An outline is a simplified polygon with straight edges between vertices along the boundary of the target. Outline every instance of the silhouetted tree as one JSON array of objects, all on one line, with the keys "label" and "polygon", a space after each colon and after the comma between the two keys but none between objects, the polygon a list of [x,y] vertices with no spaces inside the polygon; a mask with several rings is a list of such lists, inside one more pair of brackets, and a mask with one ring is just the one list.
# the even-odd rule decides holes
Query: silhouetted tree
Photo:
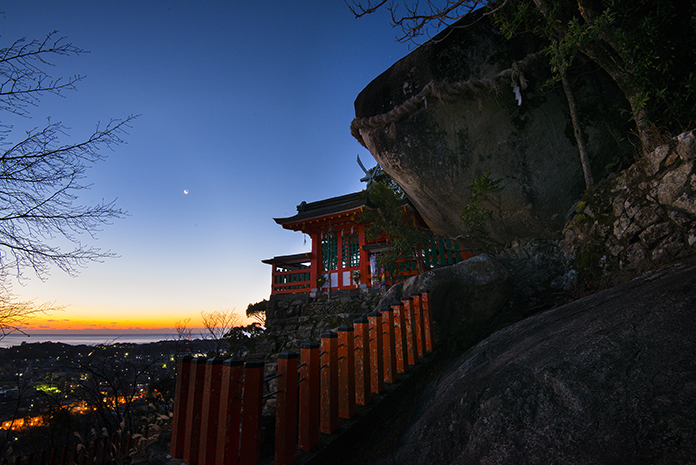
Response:
[{"label": "silhouetted tree", "polygon": [[201,336],[211,342],[213,346],[209,353],[210,356],[220,356],[226,353],[229,345],[225,337],[233,327],[239,326],[241,322],[241,317],[233,310],[222,310],[224,311],[201,312],[203,326],[205,331]]},{"label": "silhouetted tree", "polygon": [[98,345],[86,357],[82,357],[72,362],[72,368],[82,374],[77,382],[79,386],[73,394],[75,398],[86,402],[94,411],[99,427],[107,431],[109,436],[118,432],[135,430],[135,403],[141,399],[145,389],[150,383],[154,366],[158,363],[159,359],[147,359],[127,353],[125,349],[116,350],[105,345]]},{"label": "silhouetted tree", "polygon": [[[88,206],[77,204],[77,194],[90,186],[84,182],[86,168],[104,158],[103,151],[122,143],[122,137],[135,116],[129,116],[122,120],[112,120],[105,125],[99,125],[85,140],[63,144],[60,139],[68,134],[68,128],[60,122],[49,122],[43,127],[30,130],[14,141],[10,140],[12,127],[0,122],[0,284],[0,338],[10,332],[19,330],[33,314],[51,309],[51,305],[38,306],[31,302],[15,303],[9,284],[12,278],[22,280],[27,270],[32,270],[37,277],[44,279],[52,265],[71,274],[89,262],[101,260],[114,254],[80,243],[79,236],[85,233],[93,236],[102,225],[125,214],[110,201]],[[41,97],[50,94],[61,96],[68,90],[73,90],[82,77],[78,75],[66,79],[50,77],[47,70],[52,64],[52,60],[61,56],[76,56],[86,52],[54,33],[48,34],[43,41],[19,39],[7,47],[0,49],[0,110],[28,118],[30,109],[38,105]],[[57,244],[57,239],[69,244],[71,248],[66,249]]]}]

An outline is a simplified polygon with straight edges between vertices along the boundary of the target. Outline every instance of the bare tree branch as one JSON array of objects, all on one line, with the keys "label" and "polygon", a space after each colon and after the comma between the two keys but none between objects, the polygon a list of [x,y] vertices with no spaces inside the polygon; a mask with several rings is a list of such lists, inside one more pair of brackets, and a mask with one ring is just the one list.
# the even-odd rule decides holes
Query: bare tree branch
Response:
[{"label": "bare tree branch", "polygon": [[26,326],[34,317],[48,312],[62,310],[62,307],[56,307],[51,303],[37,304],[32,301],[17,301],[15,296],[11,294],[6,287],[0,286],[0,340],[10,334],[18,332],[24,334]]},{"label": "bare tree branch", "polygon": [[26,38],[17,39],[10,47],[0,49],[0,110],[9,112],[22,116],[28,116],[27,107],[37,105],[40,96],[48,93],[58,95],[67,90],[75,90],[75,84],[84,78],[76,75],[67,79],[53,79],[43,68],[47,66],[53,66],[52,59],[59,56],[79,55],[88,52],[65,41],[65,37],[58,37],[56,30],[48,35],[43,41],[34,40],[27,42]]},{"label": "bare tree branch", "polygon": [[234,310],[228,310],[207,312],[201,311],[202,320],[206,333],[202,334],[202,338],[212,341],[214,346],[214,356],[225,354],[225,338],[233,327],[241,325],[241,317]]},{"label": "bare tree branch", "polygon": [[[114,202],[103,202],[93,206],[76,206],[77,192],[91,187],[83,182],[86,169],[92,164],[104,158],[99,149],[110,148],[123,142],[122,138],[135,115],[122,120],[112,120],[103,128],[98,127],[85,141],[66,145],[59,145],[59,137],[65,134],[66,128],[60,123],[52,123],[41,130],[29,132],[24,139],[0,153],[0,258],[0,268],[6,271],[13,269],[12,275],[22,279],[24,269],[32,269],[39,278],[47,276],[51,264],[70,274],[91,261],[98,261],[114,254],[79,243],[78,236],[84,232],[92,236],[113,219],[124,216],[124,212],[114,206]],[[65,239],[75,247],[66,251],[56,244],[55,237]]]},{"label": "bare tree branch", "polygon": [[[61,123],[48,122],[45,127],[28,131],[16,142],[8,142],[12,127],[0,124],[0,338],[11,332],[22,330],[28,317],[52,309],[51,305],[35,305],[30,302],[15,302],[7,287],[10,279],[23,280],[26,270],[31,270],[41,279],[45,279],[53,265],[71,275],[87,263],[115,256],[111,252],[85,245],[79,240],[82,234],[92,237],[103,225],[126,214],[111,202],[102,202],[89,206],[78,204],[78,193],[91,186],[85,182],[87,168],[105,158],[103,151],[119,145],[136,115],[122,119],[113,119],[104,126],[98,125],[86,140],[65,144],[60,140],[68,135],[68,128]],[[52,77],[47,71],[59,57],[80,55],[87,52],[68,42],[53,31],[43,41],[18,39],[8,47],[0,48],[0,111],[28,117],[30,108],[38,105],[41,97],[50,94],[61,96],[68,90],[73,90],[82,77],[78,75],[65,79]]]}]

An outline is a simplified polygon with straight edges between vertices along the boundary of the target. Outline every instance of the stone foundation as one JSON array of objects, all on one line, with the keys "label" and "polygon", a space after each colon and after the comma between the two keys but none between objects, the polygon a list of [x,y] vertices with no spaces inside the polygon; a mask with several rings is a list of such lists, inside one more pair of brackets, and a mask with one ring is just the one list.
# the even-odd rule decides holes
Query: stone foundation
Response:
[{"label": "stone foundation", "polygon": [[275,354],[285,351],[293,351],[299,353],[302,343],[308,341],[319,341],[322,333],[330,330],[334,330],[343,325],[352,326],[353,320],[376,309],[383,292],[382,288],[363,288],[347,290],[332,291],[330,300],[327,293],[274,295],[270,299],[267,305],[266,316],[266,330],[263,335],[263,339],[257,347],[259,352]]}]

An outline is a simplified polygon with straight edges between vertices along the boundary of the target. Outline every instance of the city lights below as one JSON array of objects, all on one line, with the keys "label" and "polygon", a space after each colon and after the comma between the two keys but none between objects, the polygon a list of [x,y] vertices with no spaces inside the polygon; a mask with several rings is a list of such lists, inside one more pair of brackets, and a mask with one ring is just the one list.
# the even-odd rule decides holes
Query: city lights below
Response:
[{"label": "city lights below", "polygon": [[[44,415],[20,418],[3,422],[0,426],[0,430],[5,430],[20,431],[28,428],[44,426]],[[65,407],[70,413],[75,415],[80,414],[86,414],[97,410],[96,407],[91,406],[85,401],[79,401],[66,406]],[[144,391],[131,397],[121,396],[114,398],[104,397],[103,402],[108,405],[112,405],[116,403],[123,405],[132,402],[137,399],[141,399],[147,397],[147,391]]]}]

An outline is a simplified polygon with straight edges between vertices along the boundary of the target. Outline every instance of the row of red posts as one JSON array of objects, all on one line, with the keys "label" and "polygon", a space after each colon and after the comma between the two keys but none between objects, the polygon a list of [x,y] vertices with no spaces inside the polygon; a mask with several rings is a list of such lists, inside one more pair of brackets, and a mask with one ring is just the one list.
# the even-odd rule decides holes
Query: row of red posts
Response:
[{"label": "row of red posts", "polygon": [[[395,383],[398,375],[405,373],[433,348],[431,325],[430,293],[425,291],[354,320],[354,327],[344,326],[321,334],[321,343],[309,342],[302,344],[300,353],[286,352],[279,354],[276,381],[276,412],[274,464],[287,465],[295,462],[297,450],[310,451],[319,441],[320,433],[331,434],[339,427],[339,419],[354,416],[357,405],[368,405],[372,395],[383,393],[386,383]],[[264,363],[259,361],[208,359],[186,357],[179,362],[176,383],[174,414],[170,454],[188,465],[256,465],[261,461],[261,417],[263,400]]]}]

